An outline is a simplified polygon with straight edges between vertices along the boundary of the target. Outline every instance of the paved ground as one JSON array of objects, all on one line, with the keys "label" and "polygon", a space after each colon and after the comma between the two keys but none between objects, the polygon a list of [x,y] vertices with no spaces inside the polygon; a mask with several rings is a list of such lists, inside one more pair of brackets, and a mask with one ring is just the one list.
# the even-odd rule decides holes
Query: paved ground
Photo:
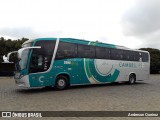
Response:
[{"label": "paved ground", "polygon": [[[81,111],[79,110],[86,111],[91,111],[89,110],[96,111],[133,111],[160,111],[160,75],[152,75],[149,81],[138,82],[137,84],[133,85],[123,84],[125,83],[117,84],[95,85],[71,87],[70,89],[63,91],[57,91],[53,89],[28,89],[20,88],[16,87],[13,78],[0,78],[0,111],[16,111],[14,110],[23,111],[60,111]],[[95,118],[97,119],[102,119],[104,118]],[[91,119],[90,117],[86,120]],[[116,117],[112,119],[117,119]],[[65,118],[68,119],[70,118]]]}]

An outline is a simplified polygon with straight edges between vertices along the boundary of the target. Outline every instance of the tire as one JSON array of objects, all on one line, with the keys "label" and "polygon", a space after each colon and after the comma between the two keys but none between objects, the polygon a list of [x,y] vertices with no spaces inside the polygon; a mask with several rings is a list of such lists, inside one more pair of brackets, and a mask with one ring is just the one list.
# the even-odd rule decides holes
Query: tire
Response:
[{"label": "tire", "polygon": [[69,81],[67,77],[62,75],[60,76],[58,76],[56,80],[55,87],[57,90],[63,90],[69,87]]},{"label": "tire", "polygon": [[136,80],[136,78],[134,74],[130,74],[129,79],[129,83],[130,85],[135,84]]}]

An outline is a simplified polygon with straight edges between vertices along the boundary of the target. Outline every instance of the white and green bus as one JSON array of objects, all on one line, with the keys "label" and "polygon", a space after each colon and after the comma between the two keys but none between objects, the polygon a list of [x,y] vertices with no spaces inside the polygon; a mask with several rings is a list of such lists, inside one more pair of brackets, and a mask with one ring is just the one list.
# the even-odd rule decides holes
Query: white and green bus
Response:
[{"label": "white and green bus", "polygon": [[14,78],[18,86],[27,87],[44,87],[51,86],[61,90],[73,85],[98,84],[126,81],[133,85],[136,81],[143,80],[148,80],[150,72],[150,56],[148,52],[139,50],[134,50],[121,46],[110,44],[103,43],[99,42],[93,42],[89,41],[70,38],[41,38],[33,40],[29,40],[23,43],[22,48],[18,51],[19,61],[16,65],[16,69]]}]

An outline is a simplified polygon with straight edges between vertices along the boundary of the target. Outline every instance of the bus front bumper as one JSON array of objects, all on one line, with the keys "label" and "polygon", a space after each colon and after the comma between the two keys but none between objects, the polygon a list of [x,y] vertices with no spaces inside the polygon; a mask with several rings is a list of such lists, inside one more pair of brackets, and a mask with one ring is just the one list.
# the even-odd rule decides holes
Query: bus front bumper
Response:
[{"label": "bus front bumper", "polygon": [[29,76],[27,75],[23,76],[22,78],[17,78],[19,79],[15,78],[15,81],[19,88],[20,87],[25,87],[29,88],[30,87],[29,80]]}]

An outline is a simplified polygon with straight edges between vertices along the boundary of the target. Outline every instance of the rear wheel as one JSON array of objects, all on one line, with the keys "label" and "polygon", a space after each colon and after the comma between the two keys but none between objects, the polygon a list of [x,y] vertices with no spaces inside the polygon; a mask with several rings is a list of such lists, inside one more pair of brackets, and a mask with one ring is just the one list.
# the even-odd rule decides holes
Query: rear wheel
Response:
[{"label": "rear wheel", "polygon": [[136,80],[136,76],[134,74],[130,74],[129,79],[129,84],[135,84]]},{"label": "rear wheel", "polygon": [[56,89],[61,90],[63,90],[67,88],[68,86],[69,88],[69,81],[67,77],[62,75],[57,77],[55,85]]}]

